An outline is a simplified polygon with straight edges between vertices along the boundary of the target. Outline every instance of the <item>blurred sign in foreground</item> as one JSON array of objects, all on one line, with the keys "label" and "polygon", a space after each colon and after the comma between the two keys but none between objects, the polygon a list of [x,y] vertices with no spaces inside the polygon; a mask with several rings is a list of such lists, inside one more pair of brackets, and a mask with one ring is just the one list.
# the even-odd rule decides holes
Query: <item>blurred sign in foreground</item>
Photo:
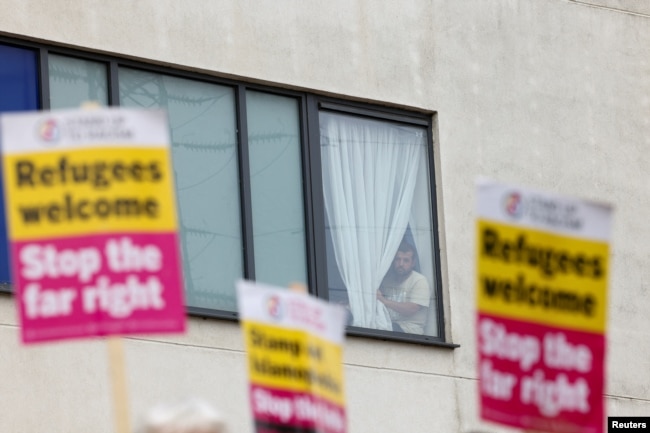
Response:
[{"label": "blurred sign in foreground", "polygon": [[184,331],[185,325],[181,272],[178,248],[176,210],[169,150],[169,135],[166,114],[162,111],[151,111],[124,109],[95,109],[5,114],[0,117],[6,207],[12,264],[12,274],[20,316],[22,340],[27,343],[93,336]]},{"label": "blurred sign in foreground", "polygon": [[477,259],[476,291],[478,304],[477,325],[481,417],[486,420],[530,430],[564,433],[602,433],[604,425],[604,367],[609,249],[608,243],[611,227],[611,208],[606,205],[481,180],[478,184]]},{"label": "blurred sign in foreground", "polygon": [[342,356],[346,314],[343,308],[295,291],[243,281],[237,283],[239,311],[248,355],[251,406],[257,433],[276,433],[289,431],[335,433],[347,432]]}]

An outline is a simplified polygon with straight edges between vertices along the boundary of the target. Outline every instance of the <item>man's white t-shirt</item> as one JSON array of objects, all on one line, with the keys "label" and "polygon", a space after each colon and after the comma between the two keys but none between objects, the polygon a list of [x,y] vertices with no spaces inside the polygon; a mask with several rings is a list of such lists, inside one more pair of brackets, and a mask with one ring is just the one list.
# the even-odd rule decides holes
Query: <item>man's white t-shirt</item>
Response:
[{"label": "man's white t-shirt", "polygon": [[394,274],[390,273],[383,279],[380,289],[386,298],[399,302],[410,302],[423,306],[417,312],[410,316],[401,314],[389,308],[391,320],[396,323],[407,333],[424,334],[424,327],[427,319],[430,300],[430,289],[425,276],[413,270],[406,279],[400,283],[396,282]]}]

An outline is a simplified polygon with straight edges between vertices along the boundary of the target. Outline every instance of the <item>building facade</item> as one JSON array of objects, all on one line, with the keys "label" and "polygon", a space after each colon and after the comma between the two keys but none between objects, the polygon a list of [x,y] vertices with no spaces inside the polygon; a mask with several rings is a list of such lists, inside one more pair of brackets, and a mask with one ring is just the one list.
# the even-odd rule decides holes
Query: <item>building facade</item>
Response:
[{"label": "building facade", "polygon": [[[519,0],[272,2],[194,0],[186,4],[166,0],[134,2],[0,1],[0,111],[72,108],[90,99],[106,105],[165,109],[169,113],[189,321],[187,335],[124,338],[129,407],[133,423],[156,403],[200,396],[222,411],[231,432],[252,432],[243,342],[236,316],[235,279],[248,278],[279,285],[303,282],[314,295],[346,305],[351,312],[344,358],[349,427],[352,432],[485,432],[512,430],[479,421],[475,329],[475,179],[480,176],[613,204],[614,208],[607,339],[606,406],[608,415],[643,416],[650,414],[650,354],[647,311],[650,273],[643,264],[649,254],[650,232],[645,223],[650,190],[645,179],[650,163],[650,7],[632,0]],[[6,283],[0,297],[0,357],[7,373],[0,388],[0,432],[79,431],[112,432],[113,420],[106,342],[80,341],[21,347],[11,285]],[[428,286],[416,302],[423,314],[400,331],[391,324],[401,320],[382,307],[376,293],[404,242],[411,245],[413,265]],[[3,283],[11,282],[6,262],[0,272]]]}]

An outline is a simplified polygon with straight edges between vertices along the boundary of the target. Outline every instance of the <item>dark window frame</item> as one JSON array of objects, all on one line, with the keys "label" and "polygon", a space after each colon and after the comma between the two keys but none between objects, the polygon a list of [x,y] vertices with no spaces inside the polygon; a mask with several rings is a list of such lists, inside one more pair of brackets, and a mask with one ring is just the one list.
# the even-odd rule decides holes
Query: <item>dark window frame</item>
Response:
[{"label": "dark window frame", "polygon": [[[439,336],[416,335],[348,326],[347,335],[352,336],[451,348],[459,346],[446,341],[439,239],[434,157],[437,117],[437,113],[402,109],[374,103],[360,102],[303,91],[247,82],[102,54],[38,43],[0,36],[0,43],[34,50],[38,52],[39,83],[39,97],[42,109],[47,110],[50,106],[48,59],[49,53],[100,62],[106,64],[108,101],[109,106],[119,106],[119,68],[124,67],[225,86],[231,87],[235,94],[235,111],[237,126],[240,209],[242,221],[243,278],[254,280],[255,276],[250,173],[248,159],[248,130],[246,110],[246,91],[250,90],[295,98],[298,103],[301,144],[301,159],[305,237],[305,251],[308,285],[311,294],[323,299],[328,299],[327,267],[325,249],[325,229],[320,152],[319,112],[323,110],[357,115],[378,120],[425,127],[427,132],[427,153],[431,195],[434,267],[435,279],[432,289],[436,294]],[[187,314],[199,317],[230,320],[238,320],[238,312],[186,306]],[[0,285],[0,292],[12,292],[10,285]]]},{"label": "dark window frame", "polygon": [[[320,291],[327,291],[329,286],[327,280],[325,250],[325,234],[324,207],[320,152],[320,146],[318,116],[321,111],[355,115],[371,119],[414,126],[425,127],[427,132],[427,165],[429,173],[429,189],[431,193],[432,217],[434,270],[435,280],[432,289],[436,296],[437,324],[440,336],[418,335],[388,331],[376,330],[351,326],[347,326],[347,334],[351,336],[368,337],[386,340],[401,341],[450,347],[459,347],[445,341],[445,327],[439,240],[439,228],[437,210],[437,201],[434,164],[434,148],[435,144],[434,131],[437,113],[425,113],[413,112],[375,104],[360,103],[323,96],[308,95],[309,102],[312,136],[308,146],[311,150],[311,174],[318,182],[312,185],[313,193],[316,197],[312,205],[319,208],[313,211],[317,218],[316,226],[321,227],[316,237],[317,249],[321,251],[319,265],[321,270],[317,287],[324,288]],[[327,293],[317,293],[318,297],[327,298]]]}]

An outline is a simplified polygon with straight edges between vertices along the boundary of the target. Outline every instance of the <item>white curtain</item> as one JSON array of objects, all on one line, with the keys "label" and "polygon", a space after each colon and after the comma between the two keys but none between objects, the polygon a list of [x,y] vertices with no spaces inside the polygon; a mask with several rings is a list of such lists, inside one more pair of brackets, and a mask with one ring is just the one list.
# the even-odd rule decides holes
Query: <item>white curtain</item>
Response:
[{"label": "white curtain", "polygon": [[350,116],[321,112],[320,118],[321,132],[321,150],[323,173],[323,188],[327,222],[330,228],[336,264],[347,289],[350,306],[354,318],[353,326],[387,330],[393,329],[387,308],[376,299],[376,292],[393,259],[411,218],[413,200],[419,165],[425,151],[425,137],[420,129]]}]

